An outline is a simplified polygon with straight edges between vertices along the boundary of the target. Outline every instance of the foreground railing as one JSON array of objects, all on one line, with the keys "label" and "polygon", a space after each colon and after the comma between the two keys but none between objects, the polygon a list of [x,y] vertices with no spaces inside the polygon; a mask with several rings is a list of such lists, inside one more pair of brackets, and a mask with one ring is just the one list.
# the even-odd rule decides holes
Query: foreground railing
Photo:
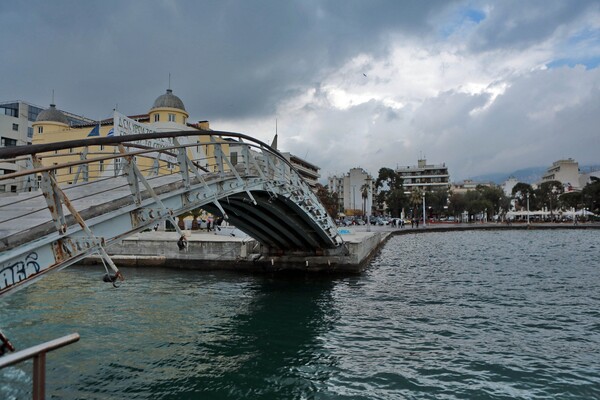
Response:
[{"label": "foreground railing", "polygon": [[0,357],[0,368],[8,367],[33,358],[33,387],[32,396],[33,400],[41,400],[45,398],[45,379],[46,373],[45,369],[46,359],[46,353],[60,348],[78,341],[80,337],[79,333],[74,333],[23,350]]}]

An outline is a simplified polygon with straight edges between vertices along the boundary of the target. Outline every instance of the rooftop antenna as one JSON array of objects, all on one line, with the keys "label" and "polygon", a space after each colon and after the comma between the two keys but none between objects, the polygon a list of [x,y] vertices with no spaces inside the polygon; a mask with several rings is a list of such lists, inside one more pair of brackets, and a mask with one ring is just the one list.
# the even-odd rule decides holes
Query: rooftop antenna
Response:
[{"label": "rooftop antenna", "polygon": [[52,103],[50,104],[55,104],[54,97],[54,89],[52,89]]},{"label": "rooftop antenna", "polygon": [[168,78],[168,89],[171,90],[171,74],[169,71]]}]

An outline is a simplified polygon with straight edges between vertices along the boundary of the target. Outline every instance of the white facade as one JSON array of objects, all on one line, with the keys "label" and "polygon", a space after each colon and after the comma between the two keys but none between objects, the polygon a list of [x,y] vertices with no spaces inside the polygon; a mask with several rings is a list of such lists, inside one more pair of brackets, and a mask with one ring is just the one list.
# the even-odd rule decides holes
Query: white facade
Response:
[{"label": "white facade", "polygon": [[[373,203],[373,190],[374,180],[368,173],[361,168],[352,168],[348,173],[341,177],[335,176],[328,177],[328,190],[333,193],[334,192],[338,193],[341,208],[345,210],[360,210],[365,215],[370,215]],[[366,188],[367,194],[367,198],[363,197],[363,192]]]},{"label": "white facade", "polygon": [[282,152],[281,154],[290,162],[306,182],[314,189],[320,177],[320,167],[317,166],[303,159],[288,152]]},{"label": "white facade", "polygon": [[418,166],[411,166],[397,167],[396,172],[403,178],[403,185],[406,191],[410,192],[414,190],[418,190],[423,192],[438,189],[448,189],[450,186],[448,169],[445,164],[446,163],[435,165],[428,165],[425,159],[418,159]]},{"label": "white facade", "polygon": [[579,186],[583,189],[586,185],[591,183],[592,182],[591,177],[594,177],[600,179],[600,170],[598,171],[591,171],[588,173],[580,174],[579,177]]},{"label": "white facade", "polygon": [[[0,103],[0,147],[4,147],[21,146],[31,144],[33,133],[32,122],[34,122],[38,114],[44,109],[21,101],[13,101]],[[26,177],[21,177],[14,180],[8,181],[0,185],[0,193],[23,191],[26,183]],[[0,160],[0,174],[5,175],[10,173],[17,172],[26,167],[26,161],[10,162]]]},{"label": "white facade", "polygon": [[562,183],[566,191],[573,190],[581,190],[581,187],[579,183],[579,170],[578,163],[572,159],[568,159],[555,161],[543,176],[541,183],[554,180]]},{"label": "white facade", "polygon": [[508,197],[512,197],[512,191],[515,186],[519,182],[515,177],[511,176],[501,185],[505,195]]}]

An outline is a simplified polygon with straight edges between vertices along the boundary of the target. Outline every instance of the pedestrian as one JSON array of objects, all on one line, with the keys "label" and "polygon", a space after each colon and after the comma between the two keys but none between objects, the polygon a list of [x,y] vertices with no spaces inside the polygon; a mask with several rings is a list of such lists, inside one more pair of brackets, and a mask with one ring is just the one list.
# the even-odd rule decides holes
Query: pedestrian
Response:
[{"label": "pedestrian", "polygon": [[411,219],[411,228],[414,228],[414,219],[415,218]]},{"label": "pedestrian", "polygon": [[207,224],[207,231],[210,232],[211,230],[211,221],[212,220],[208,219]]},{"label": "pedestrian", "polygon": [[418,230],[419,224],[419,220],[417,217],[416,222],[416,227]]},{"label": "pedestrian", "polygon": [[185,234],[183,234],[178,241],[177,244],[180,251],[187,251],[188,245],[187,239]]}]

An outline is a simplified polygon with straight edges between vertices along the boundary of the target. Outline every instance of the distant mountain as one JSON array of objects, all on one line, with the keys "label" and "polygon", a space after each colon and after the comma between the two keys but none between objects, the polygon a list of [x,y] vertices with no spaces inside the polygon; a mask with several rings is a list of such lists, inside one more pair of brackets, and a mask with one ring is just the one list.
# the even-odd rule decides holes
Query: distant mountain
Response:
[{"label": "distant mountain", "polygon": [[[510,177],[515,177],[516,181],[532,184],[540,181],[543,175],[547,171],[547,167],[531,167],[529,168],[521,169],[508,174],[504,173],[493,173],[475,176],[468,178],[476,182],[493,182],[500,185]],[[579,167],[580,173],[587,173],[600,170],[600,165],[596,164],[597,165],[580,165]]]}]

